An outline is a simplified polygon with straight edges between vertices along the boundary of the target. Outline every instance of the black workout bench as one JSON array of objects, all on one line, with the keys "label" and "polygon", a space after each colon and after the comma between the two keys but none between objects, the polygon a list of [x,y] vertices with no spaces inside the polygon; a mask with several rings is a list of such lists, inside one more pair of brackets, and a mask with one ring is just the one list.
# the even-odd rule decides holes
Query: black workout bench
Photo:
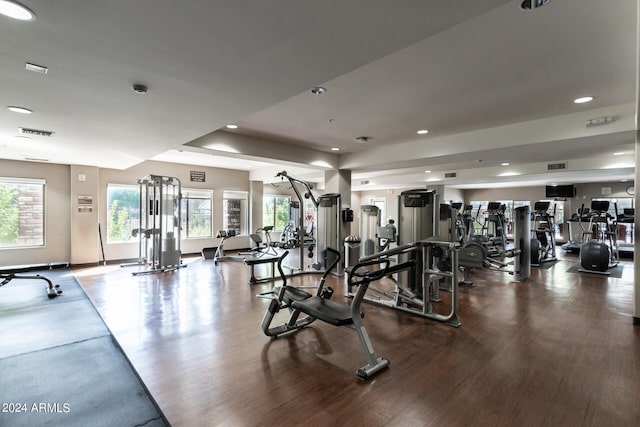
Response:
[{"label": "black workout bench", "polygon": [[[277,256],[273,257],[246,257],[242,260],[246,265],[251,267],[251,276],[249,280],[249,284],[256,284],[275,280],[275,265],[285,257],[289,254],[286,250],[282,255]],[[271,277],[256,278],[255,271],[255,266],[259,264],[271,264]]]},{"label": "black workout bench", "polygon": [[39,274],[23,274],[36,270],[42,270],[68,267],[69,263],[52,263],[48,264],[41,264],[17,266],[12,266],[0,267],[0,288],[13,280],[23,279],[24,280],[42,280],[46,282],[47,296],[50,298],[54,298],[63,293],[59,285],[54,285],[52,281],[48,278]]}]

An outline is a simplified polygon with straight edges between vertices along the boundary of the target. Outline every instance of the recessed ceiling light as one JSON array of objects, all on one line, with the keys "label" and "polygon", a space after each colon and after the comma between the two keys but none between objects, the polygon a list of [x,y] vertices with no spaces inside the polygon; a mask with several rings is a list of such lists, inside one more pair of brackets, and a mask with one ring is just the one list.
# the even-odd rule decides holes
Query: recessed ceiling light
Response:
[{"label": "recessed ceiling light", "polygon": [[226,128],[231,129],[237,129],[238,127],[238,125],[234,124],[230,124],[226,125]]},{"label": "recessed ceiling light", "polygon": [[11,18],[24,21],[31,21],[35,20],[35,14],[31,10],[24,6],[16,2],[7,0],[0,0],[0,14],[4,15]]},{"label": "recessed ceiling light", "polygon": [[426,129],[421,129],[423,130],[419,130],[418,129],[417,134],[423,135],[428,133],[430,132]]},{"label": "recessed ceiling light", "polygon": [[430,173],[433,171],[429,170],[425,170],[425,173]]},{"label": "recessed ceiling light", "polygon": [[623,152],[616,152],[612,154],[615,156],[618,156],[626,154]]},{"label": "recessed ceiling light", "polygon": [[331,150],[334,151],[340,151],[340,148],[338,147],[331,147]]},{"label": "recessed ceiling light", "polygon": [[47,74],[48,70],[48,68],[47,67],[31,63],[25,63],[25,68],[26,70],[43,74]]},{"label": "recessed ceiling light", "polygon": [[24,114],[31,114],[33,111],[29,109],[21,107],[15,106],[7,106],[7,109],[13,112]]},{"label": "recessed ceiling light", "polygon": [[503,166],[508,166],[511,164],[508,162],[504,162],[500,164]]},{"label": "recessed ceiling light", "polygon": [[326,88],[320,86],[316,86],[311,89],[311,93],[317,95],[321,95],[327,92]]},{"label": "recessed ceiling light", "polygon": [[586,97],[581,97],[574,100],[574,103],[580,104],[581,103],[586,103],[592,101],[594,98],[591,96],[584,96]]}]

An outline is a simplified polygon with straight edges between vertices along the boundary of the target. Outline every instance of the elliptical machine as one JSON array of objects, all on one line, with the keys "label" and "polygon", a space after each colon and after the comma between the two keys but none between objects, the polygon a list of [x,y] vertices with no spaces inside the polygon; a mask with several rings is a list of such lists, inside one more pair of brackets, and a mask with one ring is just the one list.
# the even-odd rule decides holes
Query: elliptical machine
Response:
[{"label": "elliptical machine", "polygon": [[539,266],[545,262],[556,261],[556,248],[554,227],[555,211],[556,208],[554,203],[553,213],[550,215],[548,211],[551,203],[548,201],[537,201],[534,205],[534,210],[531,216],[532,224],[531,255],[531,266]]},{"label": "elliptical machine", "polygon": [[616,235],[617,221],[617,205],[614,204],[616,212],[616,217],[608,213],[610,201],[597,201],[595,200],[591,202],[591,209],[588,230],[585,230],[581,222],[580,225],[583,232],[583,243],[580,250],[580,267],[579,271],[603,274],[610,274],[609,270],[619,264],[619,255]]}]

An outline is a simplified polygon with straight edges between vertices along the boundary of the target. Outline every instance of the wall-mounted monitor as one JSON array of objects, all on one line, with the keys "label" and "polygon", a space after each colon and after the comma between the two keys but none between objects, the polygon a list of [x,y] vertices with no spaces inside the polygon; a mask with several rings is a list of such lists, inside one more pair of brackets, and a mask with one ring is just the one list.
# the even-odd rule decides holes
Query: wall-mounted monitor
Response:
[{"label": "wall-mounted monitor", "polygon": [[546,186],[546,195],[545,193],[546,198],[571,198],[575,196],[576,192],[574,185],[559,185],[557,186]]}]

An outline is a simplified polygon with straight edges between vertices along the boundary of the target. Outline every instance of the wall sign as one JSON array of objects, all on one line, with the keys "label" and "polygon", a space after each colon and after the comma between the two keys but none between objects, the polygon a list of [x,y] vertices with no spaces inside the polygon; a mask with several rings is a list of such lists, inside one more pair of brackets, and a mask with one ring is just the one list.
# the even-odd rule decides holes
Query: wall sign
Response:
[{"label": "wall sign", "polygon": [[190,181],[193,182],[205,182],[205,175],[206,175],[204,171],[190,171]]}]

